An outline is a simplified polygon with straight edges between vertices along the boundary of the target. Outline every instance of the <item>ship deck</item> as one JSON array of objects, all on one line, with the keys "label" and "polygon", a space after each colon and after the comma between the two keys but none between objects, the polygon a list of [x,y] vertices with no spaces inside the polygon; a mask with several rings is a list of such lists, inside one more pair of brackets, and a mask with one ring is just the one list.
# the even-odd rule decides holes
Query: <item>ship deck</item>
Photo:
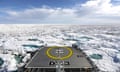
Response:
[{"label": "ship deck", "polygon": [[[26,68],[56,68],[56,64],[59,60],[59,63],[61,61],[66,64],[63,64],[64,68],[68,69],[71,68],[93,68],[90,62],[87,58],[85,54],[80,50],[79,50],[76,48],[69,47],[70,49],[71,51],[72,49],[72,55],[70,57],[66,57],[66,58],[64,57],[70,54],[68,50],[63,48],[61,47],[58,48],[61,49],[62,48],[63,49],[62,52],[62,56],[66,59],[60,59],[60,60],[54,58],[57,57],[56,51],[58,50],[55,48],[52,49],[53,48],[49,47],[44,47],[46,48],[43,48],[37,51],[36,53],[32,58],[27,64],[25,67]],[[47,56],[47,52],[49,48],[51,48],[51,51],[50,49],[49,51],[50,55],[55,56],[52,58],[51,56],[50,58],[48,54]]]}]

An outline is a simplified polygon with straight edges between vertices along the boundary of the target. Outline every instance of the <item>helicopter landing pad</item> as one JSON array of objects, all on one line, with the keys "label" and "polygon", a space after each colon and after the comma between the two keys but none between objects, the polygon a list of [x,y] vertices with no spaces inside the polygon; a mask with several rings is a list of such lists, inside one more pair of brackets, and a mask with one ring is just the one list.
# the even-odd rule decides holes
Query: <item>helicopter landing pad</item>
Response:
[{"label": "helicopter landing pad", "polygon": [[46,55],[50,58],[54,60],[63,60],[68,59],[72,56],[73,52],[71,48],[67,47],[49,47],[46,52]]},{"label": "helicopter landing pad", "polygon": [[92,66],[88,60],[85,54],[79,50],[75,48],[70,47],[66,47],[62,46],[64,47],[52,46],[50,47],[45,47],[41,49],[37,52],[36,53],[32,58],[26,65],[25,68],[56,68],[57,62],[60,61],[61,61],[61,64],[64,65],[64,68],[92,68]]}]

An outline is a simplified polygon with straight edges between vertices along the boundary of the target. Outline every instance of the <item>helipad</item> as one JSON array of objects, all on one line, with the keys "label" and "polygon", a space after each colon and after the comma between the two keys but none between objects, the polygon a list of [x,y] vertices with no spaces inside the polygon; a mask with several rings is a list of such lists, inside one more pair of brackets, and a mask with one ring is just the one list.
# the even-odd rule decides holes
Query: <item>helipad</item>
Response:
[{"label": "helipad", "polygon": [[72,49],[68,47],[60,47],[52,46],[54,47],[49,47],[46,52],[46,55],[50,58],[56,60],[63,60],[67,59],[71,57],[73,53]]},{"label": "helipad", "polygon": [[[63,47],[65,46],[61,47],[54,46],[50,47],[45,47],[39,50],[32,58],[25,67],[25,68],[30,69],[34,69],[33,71],[37,69],[42,70],[43,70],[44,68],[45,72],[55,72],[53,71],[57,68],[56,67],[58,61],[62,63],[60,64],[63,65],[65,70],[70,69],[71,69],[75,70],[73,69],[78,69],[78,71],[81,69],[89,70],[93,69],[93,66],[87,58],[85,54],[80,50],[76,49],[78,48],[68,47]],[[47,71],[51,69],[52,69],[54,70],[51,71]],[[73,72],[75,71],[70,71]],[[41,70],[40,72],[42,72]]]}]

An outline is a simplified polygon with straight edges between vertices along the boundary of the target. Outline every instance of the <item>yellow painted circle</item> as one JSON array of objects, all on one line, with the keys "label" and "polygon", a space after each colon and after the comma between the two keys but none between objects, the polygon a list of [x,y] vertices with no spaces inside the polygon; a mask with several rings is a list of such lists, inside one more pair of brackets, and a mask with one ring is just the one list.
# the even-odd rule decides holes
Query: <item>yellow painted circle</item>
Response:
[{"label": "yellow painted circle", "polygon": [[[49,47],[46,52],[46,54],[49,58],[57,60],[62,60],[67,59],[71,57],[73,53],[72,49],[68,47],[59,47],[55,46],[53,47]],[[50,52],[53,48],[65,48],[69,51],[69,55],[68,53],[67,55],[60,58],[56,56],[51,55]]]}]

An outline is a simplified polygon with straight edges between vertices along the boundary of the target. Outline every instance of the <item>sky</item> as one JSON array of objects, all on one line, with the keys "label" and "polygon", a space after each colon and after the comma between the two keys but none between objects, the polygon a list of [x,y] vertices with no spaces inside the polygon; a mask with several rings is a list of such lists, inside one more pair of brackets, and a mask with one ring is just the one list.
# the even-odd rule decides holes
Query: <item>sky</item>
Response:
[{"label": "sky", "polygon": [[0,24],[120,24],[120,0],[0,0]]}]

